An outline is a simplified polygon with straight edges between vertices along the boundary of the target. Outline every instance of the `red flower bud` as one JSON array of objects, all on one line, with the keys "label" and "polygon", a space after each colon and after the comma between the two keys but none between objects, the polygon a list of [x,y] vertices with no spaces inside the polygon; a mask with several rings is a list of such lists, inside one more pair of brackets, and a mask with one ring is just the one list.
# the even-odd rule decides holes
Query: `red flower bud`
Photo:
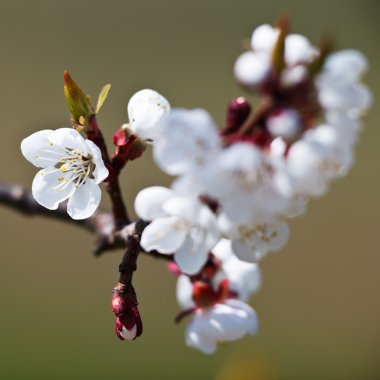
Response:
[{"label": "red flower bud", "polygon": [[118,282],[112,293],[112,310],[116,317],[115,327],[115,331],[118,337],[122,340],[134,340],[142,334],[143,328],[142,322],[138,308],[138,305],[135,292],[131,284],[125,285]]},{"label": "red flower bud", "polygon": [[224,131],[223,130],[223,135],[233,133],[237,131],[243,124],[249,115],[251,111],[251,107],[247,100],[243,97],[239,97],[229,102],[227,109],[226,122],[226,127]]}]

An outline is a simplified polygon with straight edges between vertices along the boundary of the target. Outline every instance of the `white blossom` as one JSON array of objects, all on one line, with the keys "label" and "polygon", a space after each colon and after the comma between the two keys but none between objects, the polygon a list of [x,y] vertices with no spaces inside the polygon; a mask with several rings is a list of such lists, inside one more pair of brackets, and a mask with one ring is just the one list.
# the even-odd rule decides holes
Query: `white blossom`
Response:
[{"label": "white blossom", "polygon": [[293,109],[288,108],[284,108],[275,113],[270,114],[267,121],[267,127],[272,136],[276,137],[280,136],[286,139],[291,140],[295,138],[299,133],[301,129],[301,122],[300,117],[297,111]]},{"label": "white blossom", "polygon": [[216,352],[218,342],[219,343],[236,340],[241,338],[247,334],[252,335],[256,332],[258,324],[256,314],[250,306],[243,302],[238,300],[229,299],[222,303],[217,303],[210,308],[200,309],[196,310],[191,321],[186,330],[186,344],[203,352],[209,354]]},{"label": "white blossom", "polygon": [[297,34],[288,34],[285,39],[285,61],[288,66],[293,66],[297,64],[308,63],[318,56],[318,50],[312,46],[309,40],[305,37],[301,35]]},{"label": "white blossom", "polygon": [[223,151],[203,173],[204,186],[208,195],[217,200],[221,208],[220,213],[228,218],[231,222],[240,223],[251,223],[254,218],[257,221],[262,219],[267,220],[268,216],[283,214],[288,207],[288,199],[283,197],[272,184],[272,175],[264,154],[260,149],[252,144],[246,143],[235,143],[223,150]]},{"label": "white blossom", "polygon": [[[271,77],[272,65],[272,57],[275,46],[280,35],[280,30],[267,24],[264,24],[255,29],[251,38],[251,46],[252,50],[241,54],[236,61],[234,67],[234,73],[237,80],[242,84],[249,87],[258,87]],[[287,85],[298,84],[305,76],[305,70],[303,65],[310,63],[319,55],[318,49],[311,45],[310,41],[304,36],[297,34],[290,34],[285,37],[284,58],[286,66],[281,81]]]},{"label": "white blossom", "polygon": [[268,56],[264,54],[248,51],[239,56],[234,65],[234,73],[237,80],[242,84],[246,86],[258,86],[262,84],[268,77],[270,73],[271,69],[271,62]]},{"label": "white blossom", "polygon": [[143,219],[152,221],[144,230],[141,239],[141,245],[146,251],[156,250],[163,254],[174,254],[175,261],[183,272],[189,274],[194,274],[198,272],[205,263],[207,259],[209,251],[214,247],[218,240],[220,235],[217,225],[216,218],[209,208],[192,197],[183,197],[179,196],[169,189],[161,187],[151,187],[140,191],[135,200],[135,209],[138,215]]},{"label": "white blossom", "polygon": [[[213,290],[217,292],[218,288],[222,281],[228,280],[228,286],[229,290],[233,291],[235,298],[245,302],[252,294],[257,292],[261,284],[261,275],[259,267],[256,263],[250,263],[238,259],[232,249],[230,240],[225,239],[221,239],[212,250],[213,255],[220,261],[220,267],[215,274],[212,281]],[[192,298],[193,286],[188,276],[182,274],[178,277],[176,291],[177,301],[183,310],[193,309],[196,306]]]},{"label": "white blossom", "polygon": [[128,106],[129,127],[132,133],[144,140],[151,142],[157,139],[161,134],[163,130],[163,122],[170,112],[170,105],[166,98],[165,98],[154,90],[145,89],[139,91],[132,96],[129,101]]},{"label": "white blossom", "polygon": [[342,51],[334,52],[328,56],[324,65],[324,68],[330,77],[339,78],[344,78],[349,81],[358,81],[363,74],[368,70],[368,62],[365,56],[360,52],[356,50],[351,49],[347,49]]},{"label": "white blossom", "polygon": [[282,168],[278,164],[278,171],[276,174],[276,179],[279,191],[282,191],[285,196],[292,197],[299,195],[307,197],[314,196],[321,196],[326,190],[331,180],[335,177],[345,175],[353,163],[353,139],[345,138],[339,129],[326,125],[321,125],[306,132],[302,138],[291,146],[287,155],[283,160]]},{"label": "white blossom", "polygon": [[229,288],[236,293],[237,299],[243,301],[247,301],[252,294],[258,291],[261,284],[261,273],[258,265],[254,263],[250,263],[238,259],[232,249],[231,240],[221,239],[216,246],[212,249],[212,253],[221,261],[221,270],[216,274],[214,282],[215,289],[223,279],[228,279]]},{"label": "white blossom", "polygon": [[253,31],[251,39],[251,46],[254,51],[268,54],[272,54],[271,53],[275,45],[280,33],[278,29],[273,27],[269,24],[265,24],[258,27]]},{"label": "white blossom", "polygon": [[372,100],[371,94],[367,87],[360,82],[360,78],[367,69],[368,64],[365,58],[361,53],[354,50],[344,50],[329,55],[324,65],[322,72],[317,77],[315,81],[318,90],[319,100],[322,106],[327,110],[333,110],[347,112],[353,115],[359,115],[365,111],[371,104]]},{"label": "white blossom", "polygon": [[221,148],[218,131],[216,126],[210,115],[203,109],[186,110],[184,109],[174,109],[170,114],[163,124],[163,131],[160,137],[155,143],[153,152],[156,163],[167,173],[171,175],[180,175],[191,172],[195,172],[205,165],[217,155]]},{"label": "white blossom", "polygon": [[260,260],[269,252],[279,251],[285,245],[289,238],[290,232],[288,224],[279,220],[274,220],[266,222],[256,223],[257,222],[239,223],[235,223],[222,216],[219,220],[219,224],[224,236],[228,237],[231,241],[231,248],[234,254],[241,260],[252,263],[258,262]]},{"label": "white blossom", "polygon": [[33,134],[22,141],[21,148],[24,157],[35,166],[42,169],[36,174],[32,186],[32,193],[37,202],[47,208],[53,210],[57,209],[60,203],[68,199],[67,212],[74,219],[84,219],[90,217],[98,207],[101,199],[101,192],[99,184],[107,178],[108,171],[103,162],[100,149],[91,141],[83,138],[76,130],[68,128],[54,130],[43,130]]}]

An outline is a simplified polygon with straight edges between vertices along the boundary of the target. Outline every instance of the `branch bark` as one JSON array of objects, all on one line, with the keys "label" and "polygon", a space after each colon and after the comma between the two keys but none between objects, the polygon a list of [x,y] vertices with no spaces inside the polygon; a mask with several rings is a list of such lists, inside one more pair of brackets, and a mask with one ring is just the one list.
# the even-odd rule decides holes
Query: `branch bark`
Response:
[{"label": "branch bark", "polygon": [[[108,251],[123,248],[125,249],[130,234],[138,233],[139,238],[148,222],[139,219],[135,222],[130,223],[120,230],[115,229],[113,214],[105,212],[98,212],[88,219],[82,220],[73,220],[67,213],[65,204],[61,203],[57,210],[49,210],[38,204],[35,200],[30,190],[18,185],[12,185],[0,180],[0,204],[13,210],[15,210],[28,217],[36,216],[40,216],[52,218],[68,223],[77,225],[96,235],[93,252],[97,257]],[[148,252],[142,251],[144,254],[161,259],[172,260],[173,255],[163,255],[154,251]]]},{"label": "branch bark", "polygon": [[102,157],[104,162],[109,169],[114,172],[110,172],[109,180],[105,184],[106,189],[109,194],[111,200],[115,226],[116,229],[119,230],[131,222],[128,215],[127,210],[121,192],[118,173],[116,171],[113,167],[102,132],[101,131],[97,122],[96,115],[89,116],[88,122],[91,128],[85,130],[88,138],[94,142],[98,146],[102,153]]}]

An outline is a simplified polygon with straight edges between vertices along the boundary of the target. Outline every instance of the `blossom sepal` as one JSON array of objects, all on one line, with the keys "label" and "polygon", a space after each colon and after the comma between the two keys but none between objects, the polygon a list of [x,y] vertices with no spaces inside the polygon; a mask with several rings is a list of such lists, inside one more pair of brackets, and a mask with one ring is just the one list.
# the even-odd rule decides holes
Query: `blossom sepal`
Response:
[{"label": "blossom sepal", "polygon": [[131,161],[136,159],[140,157],[144,152],[146,150],[147,144],[135,134],[134,134],[128,124],[125,124],[114,134],[113,139],[114,144],[116,148],[115,152],[112,158],[112,162],[115,169],[119,170],[125,165],[127,161]]}]

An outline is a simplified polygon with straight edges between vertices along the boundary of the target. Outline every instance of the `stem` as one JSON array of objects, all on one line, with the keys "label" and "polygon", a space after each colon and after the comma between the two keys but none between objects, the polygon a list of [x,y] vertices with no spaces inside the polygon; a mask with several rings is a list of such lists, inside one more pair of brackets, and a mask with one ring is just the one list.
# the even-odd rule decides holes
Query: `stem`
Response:
[{"label": "stem", "polygon": [[[17,211],[27,216],[44,216],[56,219],[68,223],[80,226],[96,235],[94,250],[95,255],[98,256],[107,251],[125,247],[129,234],[136,234],[140,238],[144,228],[149,224],[142,220],[138,220],[124,227],[126,233],[113,229],[114,221],[111,213],[103,212],[98,212],[88,219],[82,220],[73,220],[67,213],[66,208],[66,204],[61,203],[57,210],[49,210],[38,204],[30,191],[19,185],[13,185],[0,181],[0,204]],[[173,259],[173,255],[164,255],[154,251],[149,252],[141,251],[145,254],[149,256],[169,261]]]},{"label": "stem", "polygon": [[[114,172],[110,174],[108,182],[105,183],[105,187],[110,197],[112,205],[112,210],[115,223],[115,227],[118,231],[131,222],[129,218],[125,204],[122,195],[119,183],[119,173],[114,170]],[[100,129],[95,115],[91,115],[88,120],[90,127],[86,131],[88,138],[96,144],[101,151],[103,160],[107,167],[113,169],[112,164],[103,135]]]},{"label": "stem", "polygon": [[126,285],[132,285],[132,279],[134,271],[136,271],[137,267],[137,259],[139,254],[141,250],[140,242],[141,236],[145,228],[149,223],[142,220],[138,220],[137,222],[133,224],[133,228],[129,232],[126,237],[125,242],[125,252],[123,256],[122,260],[119,266],[120,277],[119,278],[119,283]]}]

